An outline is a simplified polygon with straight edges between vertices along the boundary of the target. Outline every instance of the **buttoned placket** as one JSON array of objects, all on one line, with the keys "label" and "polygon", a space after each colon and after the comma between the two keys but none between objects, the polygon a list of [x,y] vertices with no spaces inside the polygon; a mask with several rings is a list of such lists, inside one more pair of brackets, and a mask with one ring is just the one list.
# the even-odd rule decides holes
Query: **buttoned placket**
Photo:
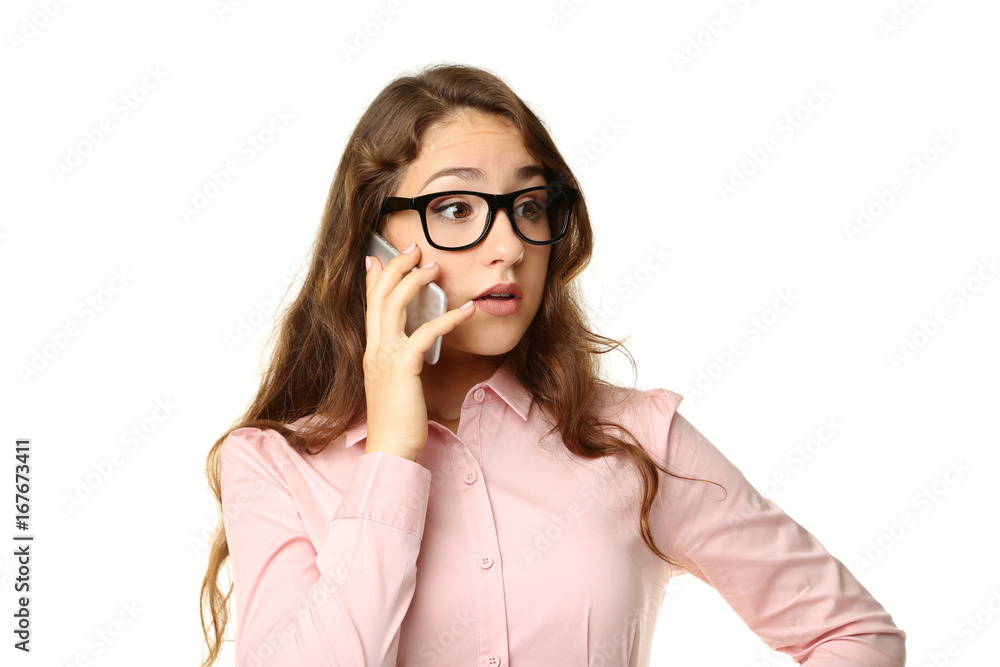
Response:
[{"label": "buttoned placket", "polygon": [[498,536],[480,457],[473,453],[482,451],[483,446],[495,446],[495,433],[486,433],[487,441],[483,442],[482,422],[484,410],[502,410],[504,405],[482,387],[477,387],[472,393],[471,401],[467,401],[463,406],[457,435],[448,431],[445,435],[460,502],[468,531],[469,557],[475,583],[474,597],[476,601],[479,633],[479,663],[485,667],[499,667],[508,663],[507,616]]}]

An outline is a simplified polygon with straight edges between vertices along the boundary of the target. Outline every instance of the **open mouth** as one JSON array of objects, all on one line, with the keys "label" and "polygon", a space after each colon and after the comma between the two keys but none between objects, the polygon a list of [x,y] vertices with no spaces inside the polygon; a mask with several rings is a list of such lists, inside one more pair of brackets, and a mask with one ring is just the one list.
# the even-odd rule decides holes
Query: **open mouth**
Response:
[{"label": "open mouth", "polygon": [[505,294],[497,295],[491,294],[475,299],[476,301],[489,300],[507,300],[515,298],[512,294]]}]

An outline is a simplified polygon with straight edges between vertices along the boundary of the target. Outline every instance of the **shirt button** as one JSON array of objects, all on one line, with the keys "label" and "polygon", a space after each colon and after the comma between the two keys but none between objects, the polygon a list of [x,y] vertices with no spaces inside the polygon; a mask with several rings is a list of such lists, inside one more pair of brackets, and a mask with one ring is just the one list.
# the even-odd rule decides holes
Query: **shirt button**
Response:
[{"label": "shirt button", "polygon": [[484,555],[480,557],[479,562],[480,566],[484,569],[489,569],[493,563],[493,559],[488,555]]},{"label": "shirt button", "polygon": [[486,661],[486,665],[490,667],[498,667],[501,663],[500,656],[494,653],[492,653],[487,656]]},{"label": "shirt button", "polygon": [[484,389],[480,388],[474,392],[474,399],[479,402],[483,401],[485,397],[485,393]]},{"label": "shirt button", "polygon": [[470,471],[465,474],[464,480],[468,484],[474,484],[477,479],[477,473],[474,471]]}]

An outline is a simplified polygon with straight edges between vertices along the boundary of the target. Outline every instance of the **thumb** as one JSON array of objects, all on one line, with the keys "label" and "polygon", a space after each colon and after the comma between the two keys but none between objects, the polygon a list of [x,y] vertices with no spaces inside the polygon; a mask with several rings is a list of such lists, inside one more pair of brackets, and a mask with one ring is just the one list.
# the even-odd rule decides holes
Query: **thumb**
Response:
[{"label": "thumb", "polygon": [[373,255],[366,255],[365,259],[366,263],[366,280],[370,286],[370,283],[382,272],[382,267],[378,258]]}]

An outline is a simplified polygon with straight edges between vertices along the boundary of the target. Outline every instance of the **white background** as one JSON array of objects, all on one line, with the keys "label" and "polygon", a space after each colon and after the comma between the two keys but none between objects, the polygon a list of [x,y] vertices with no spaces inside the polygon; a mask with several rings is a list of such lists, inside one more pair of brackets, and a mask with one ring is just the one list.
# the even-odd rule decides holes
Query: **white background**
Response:
[{"label": "white background", "polygon": [[[13,440],[32,439],[32,654],[12,650],[13,546],[0,549],[3,655],[19,664],[196,665],[202,653],[197,596],[207,559],[204,541],[218,516],[204,476],[205,454],[253,396],[274,293],[283,294],[312,241],[348,133],[377,91],[402,72],[443,60],[482,66],[502,76],[539,113],[581,181],[596,233],[596,253],[584,280],[602,334],[631,337],[640,388],[666,387],[686,396],[680,410],[763,490],[847,565],[908,633],[909,664],[985,665],[1000,652],[1000,582],[997,526],[998,284],[997,168],[1000,56],[997,3],[896,1],[643,3],[627,1],[470,3],[433,0],[339,4],[298,2],[48,3],[15,0],[3,7],[0,243],[3,325],[2,422],[5,542],[13,545]],[[652,665],[790,665],[766,648],[712,589],[687,576],[673,583],[657,629]],[[267,127],[276,108],[294,118],[250,159],[240,145]],[[131,603],[141,610],[111,646],[94,640]],[[607,367],[617,383],[632,384],[631,366],[616,352]],[[241,169],[223,188],[206,187],[230,159]],[[180,209],[208,190],[214,197],[187,221]],[[66,505],[88,477],[101,482],[83,500]],[[117,449],[122,457],[106,479],[93,475]],[[133,426],[147,431],[133,449],[122,438]],[[152,420],[158,401],[175,406],[160,424]],[[84,154],[73,169],[59,168],[73,151]],[[854,232],[860,207],[875,214]],[[793,305],[771,311],[783,290]],[[743,353],[726,359],[725,351],[738,341]],[[840,425],[829,438],[823,420]]]}]

